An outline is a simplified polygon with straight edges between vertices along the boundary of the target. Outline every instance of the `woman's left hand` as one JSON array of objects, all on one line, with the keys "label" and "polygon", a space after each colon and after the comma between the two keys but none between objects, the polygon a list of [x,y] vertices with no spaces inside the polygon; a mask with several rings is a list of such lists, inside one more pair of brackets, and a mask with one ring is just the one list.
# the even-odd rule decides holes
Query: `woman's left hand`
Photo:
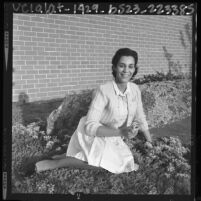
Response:
[{"label": "woman's left hand", "polygon": [[153,147],[152,143],[148,141],[146,141],[144,145],[145,145],[146,148],[152,149]]},{"label": "woman's left hand", "polygon": [[131,139],[135,138],[137,136],[139,129],[139,124],[137,122],[133,122],[130,127],[131,129],[131,130],[128,135],[128,138]]}]

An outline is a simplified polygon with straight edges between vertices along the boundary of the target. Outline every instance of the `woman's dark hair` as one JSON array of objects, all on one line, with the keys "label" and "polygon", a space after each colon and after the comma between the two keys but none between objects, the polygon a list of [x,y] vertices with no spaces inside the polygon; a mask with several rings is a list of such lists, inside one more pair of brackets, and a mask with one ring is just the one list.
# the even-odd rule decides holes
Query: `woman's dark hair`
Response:
[{"label": "woman's dark hair", "polygon": [[138,60],[138,56],[137,52],[128,48],[122,48],[118,50],[117,50],[115,54],[112,59],[112,73],[115,78],[116,76],[116,72],[114,71],[114,67],[115,69],[119,61],[122,56],[132,56],[134,58],[135,64],[135,70],[133,74],[131,79],[137,74],[138,70],[137,64]]}]

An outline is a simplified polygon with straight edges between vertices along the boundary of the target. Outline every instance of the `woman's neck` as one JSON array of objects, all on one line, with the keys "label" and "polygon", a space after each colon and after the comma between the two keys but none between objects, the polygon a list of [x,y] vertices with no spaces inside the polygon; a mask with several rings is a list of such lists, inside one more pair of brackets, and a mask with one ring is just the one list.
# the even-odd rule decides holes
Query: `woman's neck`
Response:
[{"label": "woman's neck", "polygon": [[116,82],[117,85],[120,91],[123,93],[126,91],[127,87],[127,83],[122,83]]}]

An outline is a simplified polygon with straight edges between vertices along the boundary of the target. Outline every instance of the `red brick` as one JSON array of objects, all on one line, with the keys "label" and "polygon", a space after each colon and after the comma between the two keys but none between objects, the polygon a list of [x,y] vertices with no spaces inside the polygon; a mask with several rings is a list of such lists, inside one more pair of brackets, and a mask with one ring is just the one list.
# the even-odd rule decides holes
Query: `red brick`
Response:
[{"label": "red brick", "polygon": [[36,60],[30,61],[27,60],[26,63],[26,65],[36,65],[37,63],[37,61]]},{"label": "red brick", "polygon": [[41,70],[42,69],[46,69],[44,65],[36,65],[35,64],[34,69]]},{"label": "red brick", "polygon": [[45,30],[43,28],[39,27],[32,27],[32,31],[39,32],[43,32]]},{"label": "red brick", "polygon": [[44,42],[44,38],[41,38],[40,36],[40,38],[36,36],[37,37],[33,37],[30,39],[34,42]]},{"label": "red brick", "polygon": [[35,94],[39,97],[45,97],[49,94],[45,93],[37,93]]},{"label": "red brick", "polygon": [[13,94],[16,94],[14,95],[18,94],[18,95],[23,92],[23,93],[27,93],[27,90],[25,89],[15,89],[14,91],[13,89]]},{"label": "red brick", "polygon": [[25,52],[23,51],[14,50],[13,53],[13,55],[24,55]]},{"label": "red brick", "polygon": [[25,51],[25,55],[29,55],[34,56],[32,55],[37,55],[37,51],[31,50],[27,51],[29,50]]},{"label": "red brick", "polygon": [[60,82],[60,78],[53,78],[55,79],[51,79],[51,80],[52,83],[57,82],[55,83]]},{"label": "red brick", "polygon": [[47,74],[47,76],[46,74],[47,78],[57,78],[59,76],[56,74],[57,75],[53,74]]},{"label": "red brick", "polygon": [[47,86],[49,87],[53,87],[58,86],[58,83],[48,83]]},{"label": "red brick", "polygon": [[38,27],[46,28],[50,26],[46,23],[41,22],[37,22],[36,25]]},{"label": "red brick", "polygon": [[29,89],[27,88],[31,89],[35,87],[34,86],[33,84],[25,84],[27,85],[23,85],[23,89]]},{"label": "red brick", "polygon": [[13,88],[13,90],[20,89],[20,90],[24,88],[22,87],[23,85],[22,84],[18,84],[14,83]]},{"label": "red brick", "polygon": [[34,75],[22,75],[22,79],[28,80],[29,79],[34,79]]},{"label": "red brick", "polygon": [[46,94],[52,98],[53,97],[61,97],[60,94],[60,92],[49,92]]},{"label": "red brick", "polygon": [[34,84],[35,88],[39,89],[42,88],[46,88],[47,87],[47,83],[39,83],[41,84],[36,83],[38,84]]},{"label": "red brick", "polygon": [[20,66],[25,65],[25,61],[19,60],[21,61],[14,61],[13,64],[16,65],[22,65]]},{"label": "red brick", "polygon": [[37,43],[33,42],[25,42],[25,46],[31,46],[29,47],[37,46]]},{"label": "red brick", "polygon": [[34,79],[32,80],[27,80],[27,84],[33,84],[34,82],[34,84],[38,83],[38,80]]},{"label": "red brick", "polygon": [[35,94],[39,92],[39,89],[28,89],[28,94],[32,93]]},{"label": "red brick", "polygon": [[26,70],[27,74],[34,74],[35,75],[39,73],[38,70],[27,70],[27,72]]},{"label": "red brick", "polygon": [[19,36],[19,40],[22,41],[31,41],[31,37],[25,36]]},{"label": "red brick", "polygon": [[13,18],[13,23],[15,26],[16,24],[18,28],[20,26],[18,25],[23,25],[24,21],[17,19],[14,17]]},{"label": "red brick", "polygon": [[31,17],[29,15],[25,14],[17,14],[19,15],[15,14],[16,18],[19,20],[25,20],[30,21],[31,19]]},{"label": "red brick", "polygon": [[29,26],[18,26],[18,29],[24,31],[31,31],[31,27]]},{"label": "red brick", "polygon": [[18,75],[22,75],[27,74],[26,71],[22,70],[15,70],[15,74]]},{"label": "red brick", "polygon": [[38,70],[39,74],[46,74],[50,73],[50,70],[39,70],[39,72]]},{"label": "red brick", "polygon": [[44,60],[42,61],[39,60],[38,63],[39,65],[43,65],[44,70],[46,67],[45,65],[49,65],[49,61]]},{"label": "red brick", "polygon": [[48,33],[37,33],[37,37],[48,37]]},{"label": "red brick", "polygon": [[13,41],[13,46],[24,46],[25,42],[24,44],[24,41]]},{"label": "red brick", "polygon": [[[85,15],[40,15],[15,14],[13,22],[13,45],[14,49],[13,54],[13,67],[20,69],[22,73],[25,71],[34,73],[34,71],[40,70],[39,74],[33,74],[37,82],[50,82],[44,87],[54,87],[59,86],[63,87],[55,94],[42,93],[42,96],[35,91],[28,92],[33,100],[47,99],[56,96],[62,96],[67,93],[74,91],[78,92],[83,89],[94,87],[108,80],[112,79],[111,70],[111,59],[117,49],[121,47],[130,47],[137,51],[139,55],[139,62],[140,70],[137,76],[153,73],[157,70],[165,69],[164,71],[168,70],[168,64],[163,51],[162,47],[166,46],[168,52],[172,53],[175,62],[179,61],[183,67],[183,70],[190,71],[186,66],[190,66],[191,60],[191,44],[189,44],[184,27],[187,23],[191,26],[191,21],[190,16],[182,16],[179,18],[176,16],[155,16],[131,15],[128,16],[124,15],[93,15],[93,17]],[[180,39],[180,31],[182,31],[187,45],[186,50],[182,47]],[[13,72],[14,79],[13,82],[18,81],[23,83],[20,77],[16,77],[17,72]],[[44,86],[37,85],[38,90]],[[29,80],[34,84],[34,79]],[[27,66],[33,66],[30,70]],[[13,97],[18,98],[14,93]],[[25,79],[25,83],[29,81]]]}]

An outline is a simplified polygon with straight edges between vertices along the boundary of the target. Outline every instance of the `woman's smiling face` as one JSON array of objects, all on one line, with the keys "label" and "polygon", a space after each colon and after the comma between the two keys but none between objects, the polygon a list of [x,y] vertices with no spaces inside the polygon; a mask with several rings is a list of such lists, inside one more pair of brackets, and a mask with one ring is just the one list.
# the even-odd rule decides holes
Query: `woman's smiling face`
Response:
[{"label": "woman's smiling face", "polygon": [[135,70],[135,62],[133,57],[131,56],[123,56],[119,59],[119,63],[118,61],[116,68],[114,66],[114,69],[116,73],[116,82],[119,83],[125,83],[129,82]]}]

